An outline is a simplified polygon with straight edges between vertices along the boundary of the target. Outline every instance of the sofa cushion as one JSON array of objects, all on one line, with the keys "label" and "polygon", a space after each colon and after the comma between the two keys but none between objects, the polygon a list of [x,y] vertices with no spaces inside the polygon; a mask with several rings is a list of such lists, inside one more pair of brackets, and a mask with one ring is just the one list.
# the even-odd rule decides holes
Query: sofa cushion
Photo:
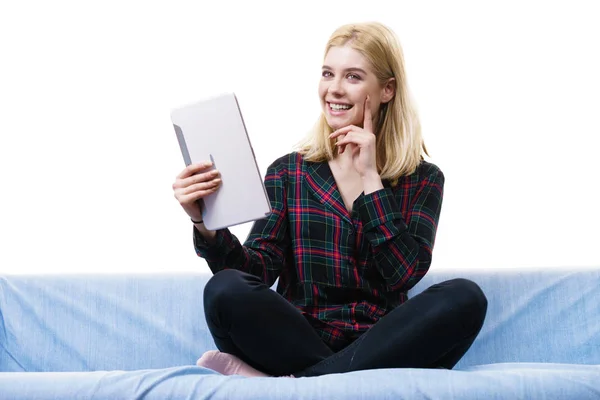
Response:
[{"label": "sofa cushion", "polygon": [[550,364],[505,364],[479,367],[468,371],[426,370],[420,369],[383,369],[330,375],[308,378],[244,378],[237,376],[222,376],[200,367],[182,367],[154,370],[70,373],[0,373],[0,394],[7,399],[34,400],[92,399],[101,400],[143,400],[186,399],[209,400],[252,399],[263,400],[304,399],[403,400],[450,400],[567,399],[588,400],[600,398],[600,366],[585,366]]}]

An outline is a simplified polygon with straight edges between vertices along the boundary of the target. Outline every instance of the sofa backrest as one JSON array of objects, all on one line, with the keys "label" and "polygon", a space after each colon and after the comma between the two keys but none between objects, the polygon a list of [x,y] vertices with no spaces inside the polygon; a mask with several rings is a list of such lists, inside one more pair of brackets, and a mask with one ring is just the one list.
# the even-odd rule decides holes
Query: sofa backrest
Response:
[{"label": "sofa backrest", "polygon": [[93,275],[5,276],[0,278],[0,371],[41,371],[130,370],[188,365],[193,365],[201,352],[208,348],[215,348],[204,319],[202,300],[203,286],[210,276],[206,274],[183,275]]},{"label": "sofa backrest", "polygon": [[[204,320],[202,296],[204,285],[210,277],[209,273],[160,275],[86,275],[0,276],[0,371],[59,371],[130,370],[192,365],[204,351],[216,348]],[[480,335],[456,368],[466,368],[472,365],[508,362],[542,362],[600,364],[600,269],[578,270],[539,269],[524,271],[430,271],[409,294],[413,297],[431,284],[456,277],[468,278],[478,283],[488,298],[488,314]]]}]

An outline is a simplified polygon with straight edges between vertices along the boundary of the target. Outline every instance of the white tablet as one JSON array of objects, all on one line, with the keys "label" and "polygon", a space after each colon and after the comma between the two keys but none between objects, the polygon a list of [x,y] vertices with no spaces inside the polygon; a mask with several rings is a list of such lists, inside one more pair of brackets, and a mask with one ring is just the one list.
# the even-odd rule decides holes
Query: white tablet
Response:
[{"label": "white tablet", "polygon": [[171,118],[186,166],[195,163],[211,160],[220,172],[222,181],[221,187],[214,193],[207,196],[201,203],[204,223],[207,229],[215,230],[264,218],[270,214],[271,208],[269,200],[245,126],[237,100],[234,93],[227,93],[171,110]]}]

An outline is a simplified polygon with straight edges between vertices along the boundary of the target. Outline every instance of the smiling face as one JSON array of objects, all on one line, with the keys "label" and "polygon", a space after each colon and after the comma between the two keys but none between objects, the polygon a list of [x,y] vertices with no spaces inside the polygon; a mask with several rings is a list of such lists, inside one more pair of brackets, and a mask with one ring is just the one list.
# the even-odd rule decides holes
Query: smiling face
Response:
[{"label": "smiling face", "polygon": [[[318,90],[322,108],[328,124],[334,130],[350,125],[363,126],[365,98],[369,95],[372,115],[376,117],[381,104],[390,101],[394,93],[393,80],[382,86],[377,80],[367,59],[358,51],[349,46],[334,46],[330,48],[325,57],[320,84]],[[376,121],[373,121],[375,127]]]}]

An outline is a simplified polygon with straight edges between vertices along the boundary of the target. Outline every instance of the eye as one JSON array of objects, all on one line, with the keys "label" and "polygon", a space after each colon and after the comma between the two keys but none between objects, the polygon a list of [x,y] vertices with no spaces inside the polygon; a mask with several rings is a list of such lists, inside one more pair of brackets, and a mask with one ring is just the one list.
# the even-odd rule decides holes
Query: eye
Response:
[{"label": "eye", "polygon": [[324,70],[326,71],[322,71],[322,77],[323,77],[327,78],[332,76],[332,73],[330,71]]},{"label": "eye", "polygon": [[351,80],[361,80],[361,77],[359,75],[352,73],[348,74],[347,77]]}]

